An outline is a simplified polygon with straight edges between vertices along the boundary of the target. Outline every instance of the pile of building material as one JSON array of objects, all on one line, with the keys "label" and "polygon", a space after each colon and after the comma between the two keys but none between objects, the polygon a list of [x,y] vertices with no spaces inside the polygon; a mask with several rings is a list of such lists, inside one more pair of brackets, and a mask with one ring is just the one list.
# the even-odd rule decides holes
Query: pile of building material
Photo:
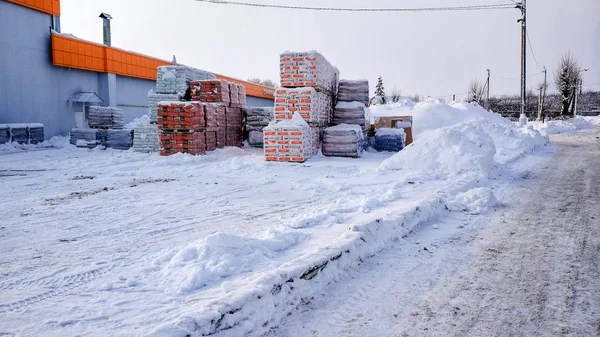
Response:
[{"label": "pile of building material", "polygon": [[244,119],[245,109],[238,107],[226,107],[226,131],[225,129],[226,136],[226,141],[225,145],[229,147],[243,147],[243,137]]},{"label": "pile of building material", "polygon": [[203,80],[211,80],[216,78],[214,74],[201,70],[185,66],[163,66],[158,67],[156,87],[156,94],[177,94],[184,95],[192,81]]},{"label": "pile of building material", "polygon": [[279,122],[273,122],[263,130],[264,136],[264,152],[267,161],[292,162],[303,162],[318,153],[318,140],[315,136],[315,132],[305,121],[300,114],[296,113],[293,118]]},{"label": "pile of building material", "polygon": [[90,128],[109,129],[123,129],[124,125],[124,113],[122,109],[111,107],[91,106],[88,111],[88,120]]},{"label": "pile of building material", "polygon": [[369,82],[366,80],[340,80],[337,95],[338,102],[359,102],[366,106],[370,105],[369,104]]},{"label": "pile of building material", "polygon": [[4,124],[0,124],[0,144],[9,143],[10,143],[10,130],[8,125]]},{"label": "pile of building material", "polygon": [[339,124],[339,125],[327,128],[323,131],[322,150],[323,155],[327,156],[359,158],[362,155],[364,147],[364,141],[363,128],[358,125]]},{"label": "pile of building material", "polygon": [[158,105],[158,127],[160,131],[161,151],[161,155],[168,156],[177,153],[188,153],[194,155],[204,154],[206,151],[205,116],[206,112],[204,104],[197,102],[160,102]]},{"label": "pile of building material", "polygon": [[27,125],[28,139],[29,144],[36,144],[44,142],[44,125],[40,123],[28,123]]},{"label": "pile of building material", "polygon": [[314,50],[309,52],[285,52],[280,55],[280,75],[282,87],[313,87],[327,91],[331,94],[336,92],[339,79],[339,71],[319,53]]},{"label": "pile of building material", "polygon": [[[208,80],[194,81],[190,83],[190,88],[192,100],[209,103],[222,103],[223,105],[230,106],[232,99],[230,88],[230,83],[224,80],[218,79],[213,80]],[[239,105],[238,91],[237,86],[231,82],[231,88],[235,88],[233,95],[236,101]]]},{"label": "pile of building material", "polygon": [[8,124],[11,138],[11,142],[16,142],[22,144],[27,144],[28,142],[28,137],[27,124]]},{"label": "pile of building material", "polygon": [[335,107],[333,115],[333,119],[332,123],[335,125],[342,124],[354,124],[359,125],[364,128],[366,125],[366,106],[361,102],[345,102],[339,101]]},{"label": "pile of building material", "polygon": [[404,149],[406,142],[406,134],[403,128],[381,128],[376,130],[376,132],[373,147],[378,151],[398,152]]},{"label": "pile of building material", "polygon": [[159,130],[157,125],[153,124],[144,124],[138,126],[134,129],[133,148],[135,152],[142,152],[147,153],[160,151],[160,143]]},{"label": "pile of building material", "polygon": [[264,143],[263,134],[263,129],[272,121],[274,108],[268,107],[249,107],[246,111],[246,129],[248,133],[248,141],[251,146],[258,147],[263,147]]},{"label": "pile of building material", "polygon": [[99,145],[106,146],[107,131],[102,129],[93,129],[73,128],[70,133],[70,143],[79,147],[93,148]]},{"label": "pile of building material", "polygon": [[325,92],[319,91],[312,87],[302,87],[300,88],[278,88],[275,92],[275,120],[278,121],[289,119],[296,113],[300,114],[310,126],[317,127],[323,127],[328,126],[332,113],[332,96]]},{"label": "pile of building material", "polygon": [[129,150],[133,145],[133,130],[126,130],[111,129],[107,130],[106,143],[106,147],[119,150]]},{"label": "pile of building material", "polygon": [[158,94],[151,90],[148,95],[149,105],[149,119],[151,123],[157,123],[157,107],[159,102],[164,101],[182,101],[182,95],[178,94]]}]

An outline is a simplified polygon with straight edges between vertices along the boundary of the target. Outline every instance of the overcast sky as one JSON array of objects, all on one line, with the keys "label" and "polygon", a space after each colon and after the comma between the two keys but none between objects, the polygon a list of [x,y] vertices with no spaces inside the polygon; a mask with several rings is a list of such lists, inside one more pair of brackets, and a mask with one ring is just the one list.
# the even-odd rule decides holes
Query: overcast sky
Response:
[{"label": "overcast sky", "polygon": [[[102,21],[98,16],[102,11],[112,15],[112,40],[113,46],[168,60],[175,54],[178,62],[217,73],[243,79],[256,77],[277,80],[279,75],[279,54],[286,50],[300,51],[318,50],[339,69],[343,79],[369,79],[373,88],[378,76],[382,75],[388,93],[396,87],[405,95],[443,96],[467,91],[468,82],[474,77],[485,81],[487,67],[492,71],[491,94],[518,94],[520,70],[520,25],[516,22],[520,14],[517,9],[465,12],[421,13],[375,13],[313,12],[228,6],[185,0],[62,0],[62,31],[96,42],[102,42]],[[590,69],[584,76],[584,87],[600,90],[600,0],[528,0],[528,26],[530,38],[540,67],[548,66],[550,82],[561,55],[569,50],[579,60],[581,67]],[[412,7],[510,3],[510,0],[371,0],[245,0],[249,2],[293,5],[345,7]],[[540,73],[528,49],[528,75]],[[543,74],[528,79],[528,87],[534,87],[543,80]]]}]

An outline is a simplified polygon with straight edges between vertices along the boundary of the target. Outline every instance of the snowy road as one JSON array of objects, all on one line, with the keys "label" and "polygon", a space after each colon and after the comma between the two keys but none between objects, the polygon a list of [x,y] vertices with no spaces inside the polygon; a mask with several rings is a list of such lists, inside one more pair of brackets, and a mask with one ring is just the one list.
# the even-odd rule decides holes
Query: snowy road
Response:
[{"label": "snowy road", "polygon": [[598,205],[600,186],[600,132],[589,132],[572,135],[552,136],[556,149],[517,162],[507,174],[515,184],[496,184],[494,193],[505,206],[486,216],[451,215],[437,222],[426,224],[423,229],[367,261],[352,273],[349,280],[328,286],[308,304],[300,308],[269,333],[269,337],[317,336],[600,336],[600,209]]}]

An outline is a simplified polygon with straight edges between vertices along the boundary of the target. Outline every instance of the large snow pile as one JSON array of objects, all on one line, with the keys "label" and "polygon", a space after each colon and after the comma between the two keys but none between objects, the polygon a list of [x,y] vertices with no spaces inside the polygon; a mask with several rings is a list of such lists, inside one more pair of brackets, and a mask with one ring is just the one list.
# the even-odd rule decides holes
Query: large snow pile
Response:
[{"label": "large snow pile", "polygon": [[576,132],[580,130],[588,129],[600,127],[600,116],[590,117],[584,117],[578,116],[578,117],[569,119],[561,120],[555,120],[549,121],[545,123],[538,122],[534,122],[530,123],[534,128],[540,132],[545,135],[558,134],[571,133]]}]

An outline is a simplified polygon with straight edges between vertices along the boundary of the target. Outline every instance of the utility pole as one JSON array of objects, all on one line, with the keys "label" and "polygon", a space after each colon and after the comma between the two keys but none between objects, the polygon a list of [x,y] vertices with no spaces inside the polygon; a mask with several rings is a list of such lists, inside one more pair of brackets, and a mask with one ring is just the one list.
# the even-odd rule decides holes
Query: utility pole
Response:
[{"label": "utility pole", "polygon": [[547,87],[547,70],[545,66],[543,67],[544,71],[544,83],[542,92],[541,103],[541,109],[542,124],[543,122],[544,124],[546,115],[545,114],[545,99]]},{"label": "utility pole", "polygon": [[522,16],[517,22],[521,22],[521,114],[520,118],[521,124],[526,124],[526,60],[526,0],[522,0],[522,2],[518,3],[516,7],[521,10]]},{"label": "utility pole", "polygon": [[490,69],[487,69],[487,93],[486,104],[486,108],[489,112],[490,108],[490,74]]}]

